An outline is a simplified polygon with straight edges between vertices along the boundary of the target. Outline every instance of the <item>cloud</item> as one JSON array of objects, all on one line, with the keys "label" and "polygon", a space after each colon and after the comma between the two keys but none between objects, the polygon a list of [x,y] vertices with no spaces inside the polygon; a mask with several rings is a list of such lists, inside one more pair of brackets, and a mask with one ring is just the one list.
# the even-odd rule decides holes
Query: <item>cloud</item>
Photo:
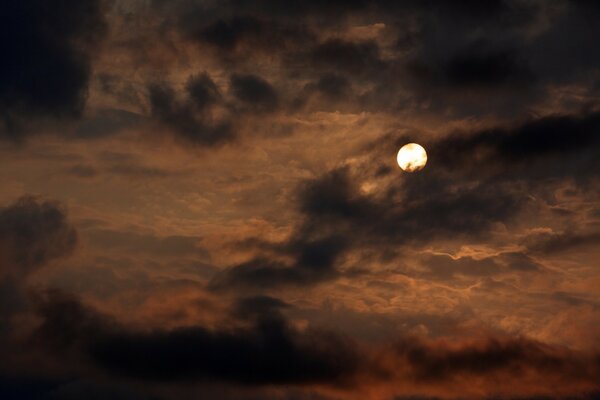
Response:
[{"label": "cloud", "polygon": [[600,232],[589,232],[583,233],[575,231],[564,231],[562,232],[551,232],[534,234],[527,237],[524,242],[530,252],[539,252],[545,254],[552,254],[575,250],[587,247],[592,247],[600,243]]},{"label": "cloud", "polygon": [[572,358],[561,350],[525,339],[506,339],[490,338],[477,341],[453,348],[442,342],[438,343],[429,343],[413,338],[398,342],[395,346],[396,355],[410,365],[411,370],[410,374],[418,381],[431,382],[447,380],[460,375],[477,376],[491,376],[500,371],[506,372],[515,378],[519,371],[529,371],[535,373],[554,375],[559,374],[562,379],[593,379],[599,373],[598,366],[593,361],[589,364],[583,359]]},{"label": "cloud", "polygon": [[351,83],[346,77],[336,74],[324,74],[313,84],[308,87],[309,89],[316,90],[327,97],[334,100],[341,99],[348,95],[351,89]]},{"label": "cloud", "polygon": [[496,221],[502,221],[511,216],[518,209],[519,199],[506,188],[485,182],[456,191],[451,186],[456,183],[444,179],[432,173],[425,172],[414,178],[406,181],[402,187],[393,185],[379,198],[366,195],[357,187],[360,176],[353,176],[349,169],[342,168],[333,170],[307,183],[300,195],[300,208],[306,215],[305,223],[308,229],[343,232],[359,241],[374,243],[378,242],[402,244],[427,240],[445,234],[458,235],[480,233]]},{"label": "cloud", "polygon": [[487,129],[472,132],[452,134],[434,143],[430,147],[433,160],[441,166],[453,170],[468,169],[472,172],[483,174],[490,173],[499,175],[503,174],[510,179],[526,179],[532,182],[541,178],[571,178],[584,181],[597,175],[598,163],[600,122],[600,113],[593,112],[585,114],[550,115],[534,119],[513,126]]},{"label": "cloud", "polygon": [[23,197],[12,204],[0,209],[0,268],[5,272],[19,276],[23,276],[55,259],[66,256],[72,252],[77,242],[77,233],[67,220],[64,210],[56,203],[45,201],[40,201],[32,197]]},{"label": "cloud", "polygon": [[143,118],[138,114],[119,109],[109,109],[101,109],[94,115],[88,118],[84,118],[76,128],[74,133],[76,137],[84,139],[104,138],[119,133],[126,129],[130,129],[139,125]]},{"label": "cloud", "polygon": [[490,47],[482,43],[475,43],[449,56],[448,60],[439,60],[437,65],[426,65],[412,64],[411,69],[417,78],[431,80],[430,84],[443,85],[451,85],[461,87],[470,87],[491,88],[506,85],[515,85],[526,86],[534,83],[532,73],[524,63],[515,49],[507,49]]},{"label": "cloud", "polygon": [[188,37],[194,40],[201,40],[215,47],[221,51],[220,57],[251,57],[253,52],[273,52],[290,51],[293,45],[300,46],[314,40],[313,35],[304,25],[292,22],[284,24],[275,19],[266,19],[262,16],[238,16],[231,18],[221,18],[205,26],[199,25],[197,19],[191,20],[190,16],[186,15],[182,19],[184,23],[184,29],[189,30]]},{"label": "cloud", "polygon": [[[96,370],[120,377],[120,382],[125,383],[124,377],[137,381],[158,382],[169,384],[180,382],[226,382],[251,386],[331,387],[346,397],[351,391],[375,389],[378,393],[427,395],[444,393],[443,397],[501,395],[510,396],[557,394],[585,394],[596,389],[600,368],[597,355],[587,355],[548,345],[524,338],[509,338],[489,336],[463,341],[445,339],[431,340],[401,335],[384,344],[365,346],[346,338],[341,333],[310,328],[299,330],[291,325],[284,315],[285,305],[276,298],[260,297],[241,299],[234,305],[233,316],[238,319],[237,327],[220,327],[209,329],[198,325],[168,329],[140,330],[127,327],[81,303],[78,299],[56,291],[49,291],[38,297],[37,310],[42,323],[33,336],[38,348],[61,357],[64,363],[85,363]],[[474,388],[465,383],[474,380],[481,384]],[[87,369],[87,377],[94,370]]]},{"label": "cloud", "polygon": [[247,107],[257,111],[274,111],[278,106],[279,101],[278,96],[274,88],[265,80],[255,75],[244,75],[234,74],[231,78],[231,89],[235,97]]},{"label": "cloud", "polygon": [[28,310],[27,297],[24,290],[24,284],[29,275],[48,264],[54,260],[68,256],[75,248],[78,236],[75,228],[71,225],[63,208],[58,203],[49,201],[42,201],[30,196],[26,196],[9,205],[0,209],[0,342],[4,341],[14,328],[13,317]]},{"label": "cloud", "polygon": [[203,29],[199,34],[202,39],[222,49],[231,50],[247,35],[258,36],[261,32],[263,28],[262,24],[256,19],[248,17],[244,18],[237,17],[228,21],[220,20]]},{"label": "cloud", "polygon": [[[357,184],[363,176],[351,172],[349,168],[340,167],[301,184],[298,191],[298,207],[303,217],[287,240],[282,243],[264,245],[259,239],[257,249],[270,249],[272,255],[262,255],[226,269],[212,280],[213,287],[218,288],[245,285],[274,287],[278,285],[311,285],[339,277],[340,273],[338,269],[345,254],[370,249],[381,249],[387,246],[420,246],[442,237],[469,238],[485,235],[495,223],[507,221],[520,211],[523,200],[510,186],[494,184],[490,182],[458,182],[425,172],[405,182],[403,186],[390,185],[379,197],[363,194]],[[278,260],[277,255],[293,259],[291,263]],[[461,185],[461,190],[456,190],[457,185]]]},{"label": "cloud", "polygon": [[187,381],[212,380],[227,381],[250,385],[332,383],[345,379],[354,373],[358,357],[348,341],[339,336],[319,331],[300,332],[293,329],[277,310],[282,306],[279,301],[262,298],[254,298],[238,303],[237,310],[251,310],[256,317],[244,327],[228,329],[210,329],[200,326],[181,327],[170,330],[136,331],[117,324],[109,317],[101,314],[83,305],[78,299],[60,292],[50,291],[38,296],[38,313],[44,320],[33,336],[34,342],[46,346],[57,354],[79,353],[100,368],[115,375],[155,381]]},{"label": "cloud", "polygon": [[[302,216],[294,231],[284,243],[257,246],[258,255],[248,261],[229,267],[215,277],[210,285],[215,288],[246,286],[312,285],[339,277],[342,262],[347,254],[391,246],[422,246],[441,238],[481,240],[484,235],[490,237],[494,224],[508,224],[527,207],[530,191],[540,187],[541,179],[572,178],[583,182],[595,174],[599,120],[595,113],[590,114],[540,117],[517,125],[443,136],[429,143],[431,164],[424,170],[401,181],[382,181],[377,192],[368,195],[359,188],[361,181],[386,178],[372,168],[368,169],[340,167],[304,182],[298,189],[297,206]],[[513,252],[481,260],[447,260],[453,267],[444,266],[440,256],[428,262],[430,276],[447,279],[459,274],[470,276],[534,272],[544,269],[526,253]],[[545,167],[550,159],[557,167]],[[385,144],[379,144],[375,149],[390,148]]]},{"label": "cloud", "polygon": [[338,275],[335,265],[347,246],[346,242],[343,237],[330,236],[318,239],[312,239],[308,237],[296,236],[286,243],[272,246],[272,250],[292,258],[293,263],[285,263],[266,257],[258,257],[237,265],[228,268],[216,275],[209,284],[210,288],[217,289],[234,288],[248,286],[258,287],[299,286],[311,285],[337,277]]},{"label": "cloud", "polygon": [[199,75],[191,77],[188,81],[186,88],[190,98],[192,101],[198,108],[203,109],[218,102],[221,98],[221,94],[217,86],[206,72]]},{"label": "cloud", "polygon": [[200,245],[201,238],[194,236],[183,236],[179,235],[161,236],[146,233],[142,233],[123,231],[108,229],[94,229],[89,231],[85,235],[94,246],[101,249],[110,250],[119,250],[127,253],[140,254],[156,257],[176,257],[181,258],[191,256],[206,260],[210,258],[207,250]]},{"label": "cloud", "polygon": [[5,61],[0,67],[0,136],[17,141],[22,140],[32,119],[67,120],[79,117],[84,108],[91,68],[91,53],[105,29],[102,2],[97,0],[85,2],[74,1],[60,2],[30,0],[25,2],[3,3],[0,8],[3,41],[0,45],[0,53]]},{"label": "cloud", "polygon": [[187,96],[186,100],[179,100],[174,90],[166,84],[154,84],[149,87],[149,97],[151,108],[151,114],[155,119],[173,132],[176,138],[182,139],[186,143],[207,147],[217,146],[231,141],[235,138],[235,133],[229,121],[225,120],[214,120],[208,107],[217,101],[218,93],[214,84],[206,74],[199,77],[192,77],[186,86]]},{"label": "cloud", "polygon": [[380,56],[379,47],[376,42],[372,41],[358,42],[352,42],[339,39],[331,39],[317,45],[311,52],[310,59],[314,67],[332,72],[342,71],[355,76],[370,76],[370,74],[381,74],[385,65]]}]

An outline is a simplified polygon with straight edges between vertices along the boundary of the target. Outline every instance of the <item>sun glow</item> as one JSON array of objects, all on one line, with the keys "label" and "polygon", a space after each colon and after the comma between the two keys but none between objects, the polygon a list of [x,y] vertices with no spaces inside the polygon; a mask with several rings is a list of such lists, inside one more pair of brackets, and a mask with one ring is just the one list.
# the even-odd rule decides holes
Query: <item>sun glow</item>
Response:
[{"label": "sun glow", "polygon": [[424,168],[427,162],[427,154],[424,148],[418,144],[414,143],[410,143],[403,146],[399,151],[397,155],[397,162],[401,169],[407,172],[415,172],[420,170]]}]

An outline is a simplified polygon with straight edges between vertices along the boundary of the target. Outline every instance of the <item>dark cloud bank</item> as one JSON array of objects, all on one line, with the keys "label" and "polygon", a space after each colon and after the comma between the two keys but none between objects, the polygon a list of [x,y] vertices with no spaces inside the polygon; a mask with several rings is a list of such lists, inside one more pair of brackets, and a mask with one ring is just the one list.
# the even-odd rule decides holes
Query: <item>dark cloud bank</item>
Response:
[{"label": "dark cloud bank", "polygon": [[101,1],[47,1],[28,0],[20,2],[3,2],[0,6],[0,24],[1,28],[0,53],[4,61],[0,67],[0,135],[19,142],[23,135],[29,132],[31,120],[68,120],[79,117],[83,112],[91,70],[91,53],[105,29],[105,23],[102,12],[103,8]]},{"label": "dark cloud bank", "polygon": [[[15,337],[5,333],[0,338],[4,344],[2,354],[15,363],[3,365],[0,392],[11,398],[54,398],[74,381],[101,382],[112,376],[119,379],[108,392],[125,393],[135,396],[144,394],[125,382],[140,382],[190,385],[194,383],[222,381],[244,386],[287,385],[301,386],[324,385],[343,391],[356,386],[397,382],[418,387],[422,383],[442,387],[465,377],[494,381],[498,375],[518,383],[521,372],[525,371],[544,382],[550,376],[567,385],[591,387],[600,376],[600,358],[576,353],[525,339],[491,337],[452,346],[408,336],[374,348],[364,346],[340,333],[312,328],[299,330],[286,317],[287,304],[276,298],[265,296],[239,298],[230,307],[230,317],[238,326],[211,328],[200,326],[148,330],[130,327],[84,303],[75,296],[53,289],[37,289],[29,292],[22,308],[15,312],[36,314],[38,322],[26,336]],[[5,253],[12,256],[3,258],[2,273],[18,268],[27,272],[32,266],[41,267],[53,259],[67,255],[74,247],[75,234],[63,211],[55,204],[24,198],[0,212]],[[319,266],[325,251],[319,245],[298,248],[301,265]],[[23,245],[36,249],[34,258],[22,257]],[[44,366],[54,364],[54,370],[44,372]],[[25,282],[23,275],[17,282]]]},{"label": "dark cloud bank", "polygon": [[[231,267],[215,277],[210,285],[215,289],[249,287],[308,286],[341,277],[340,266],[347,252],[376,249],[383,255],[390,245],[400,250],[403,246],[419,247],[439,238],[468,239],[478,241],[490,237],[494,223],[512,224],[531,204],[531,195],[545,197],[548,189],[569,182],[587,191],[597,191],[600,151],[600,118],[597,112],[572,115],[556,115],[529,120],[515,125],[470,132],[456,132],[425,144],[430,151],[431,165],[421,173],[409,176],[401,183],[397,181],[387,184],[375,195],[367,195],[361,191],[357,182],[387,175],[390,169],[385,166],[355,171],[347,167],[337,168],[302,184],[298,192],[298,210],[303,218],[288,241],[278,244],[262,243],[259,238],[253,241],[261,255],[244,263]],[[566,248],[593,243],[597,233],[583,235],[571,232],[568,237],[559,238],[555,235],[544,242],[538,240],[530,243],[531,248],[514,255],[526,261],[530,257],[525,253],[562,246]],[[366,150],[373,153],[371,159],[386,159],[381,149],[395,148],[399,144],[409,142],[410,138],[385,136]],[[287,256],[292,262],[279,261],[281,254]],[[496,268],[486,268],[487,274],[493,274]],[[526,268],[533,271],[539,268]]]},{"label": "dark cloud bank", "polygon": [[[374,250],[391,259],[388,249],[422,248],[438,238],[485,240],[497,224],[509,224],[532,209],[531,197],[551,203],[547,190],[568,183],[589,194],[597,193],[600,152],[600,118],[597,107],[598,70],[598,6],[592,2],[443,1],[235,1],[223,2],[151,2],[150,11],[161,18],[163,30],[179,35],[180,46],[195,46],[223,68],[225,88],[218,87],[213,76],[199,70],[180,89],[171,82],[147,81],[148,120],[185,144],[212,148],[237,140],[246,119],[334,109],[350,104],[349,109],[391,114],[428,104],[427,111],[456,117],[490,115],[509,118],[488,128],[468,128],[425,139],[431,164],[419,174],[390,182],[390,164],[336,167],[302,183],[295,194],[299,221],[288,239],[276,244],[254,237],[247,240],[257,256],[219,272],[208,284],[209,294],[229,299],[229,325],[158,328],[131,327],[71,294],[28,285],[31,276],[74,251],[78,236],[61,205],[26,197],[0,210],[0,357],[10,361],[0,366],[0,398],[77,398],[90,391],[109,398],[145,398],[157,386],[225,383],[243,387],[326,387],[343,393],[368,385],[394,385],[422,390],[476,379],[499,391],[498,381],[512,394],[537,392],[565,396],[597,398],[600,358],[597,353],[584,354],[522,338],[487,335],[477,340],[454,343],[404,336],[379,346],[367,346],[339,332],[297,327],[287,314],[291,306],[272,296],[245,297],[245,290],[314,286],[346,275],[343,265],[350,254]],[[0,127],[1,137],[18,142],[31,135],[37,125],[75,120],[83,116],[96,50],[110,22],[105,19],[105,4],[98,1],[27,1],[0,4]],[[456,274],[481,276],[508,271],[542,273],[545,269],[531,257],[597,243],[598,233],[573,230],[525,238],[523,250],[481,260],[435,256],[421,260],[427,266],[421,278],[448,279]],[[391,49],[372,39],[357,39],[331,34],[332,27],[344,28],[354,17],[365,23],[382,22],[394,29]],[[585,88],[585,100],[537,117],[523,117],[559,84]],[[178,237],[167,243],[129,236],[131,252],[152,243],[205,257],[192,238]],[[370,160],[388,159],[381,153],[416,138],[392,134],[381,137],[362,150]],[[274,78],[252,69],[267,56],[277,63],[280,76]],[[375,194],[364,193],[358,183],[370,180],[381,184]],[[112,232],[99,232],[107,247],[116,245]],[[93,170],[80,169],[76,174],[94,174]]]},{"label": "dark cloud bank", "polygon": [[[490,115],[509,117],[523,115],[550,96],[556,84],[587,88],[587,106],[597,101],[598,59],[594,39],[599,33],[594,19],[599,9],[591,2],[569,1],[553,3],[512,0],[484,2],[398,1],[377,0],[321,4],[298,2],[283,5],[276,2],[154,2],[144,11],[162,21],[162,35],[148,39],[162,41],[173,33],[181,42],[167,43],[186,64],[185,46],[196,46],[204,57],[214,59],[227,79],[220,92],[212,76],[198,69],[183,90],[172,82],[155,82],[156,73],[144,77],[149,87],[137,94],[148,107],[139,111],[147,114],[149,124],[160,127],[163,134],[172,134],[184,144],[211,147],[238,139],[248,116],[291,115],[317,111],[369,111],[394,115],[401,111],[441,113],[459,117]],[[3,26],[2,54],[7,61],[0,72],[0,104],[2,108],[2,136],[21,141],[25,132],[41,131],[28,126],[37,121],[48,122],[78,119],[84,110],[96,52],[111,52],[112,48],[97,48],[110,26],[110,3],[95,1],[64,3],[27,1],[2,6]],[[383,23],[391,36],[385,43],[371,38],[352,38],[342,34],[352,21],[364,25]],[[276,73],[268,73],[258,67],[267,63],[275,66]],[[126,78],[110,75],[117,84]],[[78,131],[91,125],[86,119]],[[150,57],[145,68],[154,68]],[[313,99],[320,92],[324,99]],[[155,65],[157,72],[166,66]],[[78,135],[93,138],[102,135]]]}]

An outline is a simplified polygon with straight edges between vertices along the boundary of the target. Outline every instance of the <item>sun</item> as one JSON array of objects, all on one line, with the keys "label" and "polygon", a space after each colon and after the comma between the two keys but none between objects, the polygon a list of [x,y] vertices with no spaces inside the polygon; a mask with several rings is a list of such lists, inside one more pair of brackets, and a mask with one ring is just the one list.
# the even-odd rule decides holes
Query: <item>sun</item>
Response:
[{"label": "sun", "polygon": [[397,162],[401,169],[407,172],[415,172],[423,169],[427,162],[427,154],[425,150],[421,145],[414,143],[409,143],[401,147],[397,155]]}]

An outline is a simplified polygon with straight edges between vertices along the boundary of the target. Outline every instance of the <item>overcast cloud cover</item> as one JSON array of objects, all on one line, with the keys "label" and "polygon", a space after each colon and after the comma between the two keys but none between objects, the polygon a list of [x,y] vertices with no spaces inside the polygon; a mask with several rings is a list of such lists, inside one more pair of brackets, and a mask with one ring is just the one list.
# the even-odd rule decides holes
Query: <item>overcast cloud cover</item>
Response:
[{"label": "overcast cloud cover", "polygon": [[[0,2],[0,286],[0,399],[271,399],[275,400],[410,399],[600,399],[600,150],[600,3],[581,0],[347,0],[326,1],[298,0],[27,0]],[[413,141],[425,146],[430,160],[424,170],[409,175],[398,168],[395,157],[400,146]]]}]

